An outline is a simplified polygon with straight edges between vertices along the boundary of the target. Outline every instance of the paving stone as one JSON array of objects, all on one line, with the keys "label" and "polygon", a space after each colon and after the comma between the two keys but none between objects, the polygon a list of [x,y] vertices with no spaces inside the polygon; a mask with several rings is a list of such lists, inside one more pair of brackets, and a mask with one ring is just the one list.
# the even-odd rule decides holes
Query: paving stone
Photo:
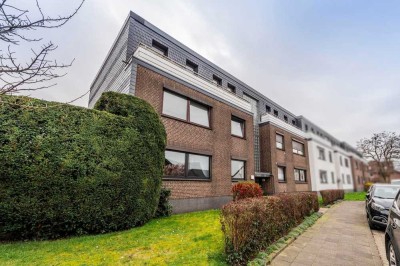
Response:
[{"label": "paving stone", "polygon": [[271,265],[316,265],[320,266],[329,265],[371,265],[382,266],[383,264],[373,237],[367,223],[365,216],[364,202],[351,202],[345,201],[330,208],[325,213],[317,222],[274,259]]}]

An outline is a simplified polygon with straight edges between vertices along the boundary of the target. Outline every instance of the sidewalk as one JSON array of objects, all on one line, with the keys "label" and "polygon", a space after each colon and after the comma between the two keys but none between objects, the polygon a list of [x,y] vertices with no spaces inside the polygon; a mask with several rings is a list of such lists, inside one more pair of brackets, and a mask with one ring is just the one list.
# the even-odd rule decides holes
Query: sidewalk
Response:
[{"label": "sidewalk", "polygon": [[357,202],[345,201],[332,207],[310,228],[283,251],[273,260],[271,265],[277,266],[294,265],[368,265],[383,265],[379,253],[365,216],[364,202]]}]

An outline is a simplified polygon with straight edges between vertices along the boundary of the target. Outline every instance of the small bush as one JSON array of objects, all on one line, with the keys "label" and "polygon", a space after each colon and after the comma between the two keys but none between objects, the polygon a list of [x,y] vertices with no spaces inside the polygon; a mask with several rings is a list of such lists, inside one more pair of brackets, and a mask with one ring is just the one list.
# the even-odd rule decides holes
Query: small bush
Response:
[{"label": "small bush", "polygon": [[324,205],[327,205],[332,203],[340,199],[344,200],[344,190],[342,189],[334,189],[330,190],[322,190],[320,191]]},{"label": "small bush", "polygon": [[364,185],[364,190],[366,193],[373,184],[372,182],[366,182]]},{"label": "small bush", "polygon": [[256,256],[260,250],[265,250],[269,245],[289,232],[291,228],[297,225],[307,216],[314,212],[319,210],[317,192],[296,192],[294,193],[283,193],[275,196],[251,198],[235,201],[223,206],[221,213],[221,222],[225,240],[225,251],[227,255],[228,262],[233,265],[245,265],[248,261]]},{"label": "small bush", "polygon": [[249,182],[240,182],[236,184],[232,187],[233,199],[234,201],[247,198],[260,197],[264,194],[259,184],[252,182],[247,181]]},{"label": "small bush", "polygon": [[155,216],[156,218],[170,216],[172,212],[172,207],[170,203],[169,202],[169,198],[171,194],[171,192],[169,189],[165,188],[161,188],[160,197],[157,210]]}]

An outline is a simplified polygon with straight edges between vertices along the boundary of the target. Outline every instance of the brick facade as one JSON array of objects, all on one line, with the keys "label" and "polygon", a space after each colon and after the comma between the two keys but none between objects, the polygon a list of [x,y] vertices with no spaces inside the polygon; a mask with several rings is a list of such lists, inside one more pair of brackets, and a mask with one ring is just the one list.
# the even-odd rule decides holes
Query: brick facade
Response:
[{"label": "brick facade", "polygon": [[[136,96],[145,100],[151,104],[160,115],[167,132],[167,149],[210,155],[212,159],[211,168],[212,175],[210,180],[192,181],[194,180],[163,180],[163,185],[172,191],[171,199],[186,199],[231,196],[231,189],[232,185],[231,174],[231,158],[245,160],[246,162],[245,174],[248,181],[254,173],[254,168],[253,123],[253,117],[249,114],[229,106],[177,82],[161,75],[151,70],[139,65],[137,70],[136,89]],[[211,129],[195,125],[162,115],[163,93],[164,89],[167,89],[197,101],[211,106]],[[233,115],[245,120],[245,139],[231,136],[231,116]]]},{"label": "brick facade", "polygon": [[354,189],[354,191],[363,191],[364,189],[364,183],[369,180],[367,178],[365,168],[366,170],[366,165],[363,161],[359,160],[352,156],[350,159],[351,166],[353,179]]},{"label": "brick facade", "polygon": [[[307,140],[299,137],[291,133],[269,123],[260,125],[260,136],[261,170],[263,172],[270,172],[273,176],[266,179],[266,190],[268,194],[283,192],[304,191],[311,191],[311,184],[310,171],[308,159],[308,149]],[[306,171],[306,183],[296,182],[294,178],[294,168],[298,169],[302,169]],[[300,142],[304,144],[304,156],[292,153],[292,140]],[[286,182],[278,182],[278,166],[282,166],[286,168]],[[284,148],[281,150],[276,148],[276,134],[281,134],[284,138]]]}]

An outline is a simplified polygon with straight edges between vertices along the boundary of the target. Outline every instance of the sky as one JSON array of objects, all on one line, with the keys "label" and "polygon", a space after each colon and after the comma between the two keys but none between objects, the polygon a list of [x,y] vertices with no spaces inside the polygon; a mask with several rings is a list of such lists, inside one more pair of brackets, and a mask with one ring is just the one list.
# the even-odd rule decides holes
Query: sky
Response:
[{"label": "sky", "polygon": [[[284,0],[269,1],[205,0],[86,0],[78,14],[63,27],[56,29],[46,29],[33,32],[34,36],[42,36],[43,40],[35,46],[22,44],[15,48],[21,62],[31,57],[30,48],[51,41],[59,46],[52,56],[59,62],[67,63],[75,59],[66,76],[59,79],[54,87],[28,94],[33,97],[62,102],[67,102],[87,92],[95,76],[131,9],[148,21],[296,115],[303,115],[337,138],[355,146],[358,140],[384,130],[400,133],[400,1],[353,1],[339,0],[335,1],[305,0],[288,1]],[[49,15],[64,15],[70,13],[79,4],[78,0],[65,1],[40,0],[43,11]],[[10,0],[20,6],[31,9],[34,0]],[[87,95],[73,104],[88,107]]]}]

